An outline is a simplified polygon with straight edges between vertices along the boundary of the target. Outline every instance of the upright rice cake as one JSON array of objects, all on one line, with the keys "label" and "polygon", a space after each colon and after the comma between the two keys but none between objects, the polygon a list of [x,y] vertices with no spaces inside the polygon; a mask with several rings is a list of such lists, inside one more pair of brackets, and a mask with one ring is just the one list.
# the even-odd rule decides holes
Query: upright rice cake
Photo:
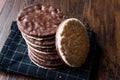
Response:
[{"label": "upright rice cake", "polygon": [[61,23],[57,31],[56,36],[56,46],[58,53],[64,62],[68,65],[72,67],[79,67],[84,63],[88,53],[89,49],[89,38],[85,27],[78,19],[74,18],[69,18],[71,19],[67,19]]}]

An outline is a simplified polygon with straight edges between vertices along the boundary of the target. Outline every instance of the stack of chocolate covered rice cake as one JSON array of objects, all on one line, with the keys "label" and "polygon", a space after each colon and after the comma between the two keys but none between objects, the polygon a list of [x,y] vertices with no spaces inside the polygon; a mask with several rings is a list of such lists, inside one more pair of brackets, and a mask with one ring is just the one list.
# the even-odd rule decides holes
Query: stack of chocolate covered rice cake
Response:
[{"label": "stack of chocolate covered rice cake", "polygon": [[56,31],[60,23],[64,20],[64,16],[60,10],[56,8],[52,5],[40,3],[39,4],[35,4],[25,8],[21,11],[20,12],[17,18],[17,22],[20,32],[21,30],[22,35],[28,46],[28,54],[32,62],[37,65],[43,68],[48,69],[53,69],[61,67],[63,64],[60,58],[57,53],[55,46],[55,37]]}]

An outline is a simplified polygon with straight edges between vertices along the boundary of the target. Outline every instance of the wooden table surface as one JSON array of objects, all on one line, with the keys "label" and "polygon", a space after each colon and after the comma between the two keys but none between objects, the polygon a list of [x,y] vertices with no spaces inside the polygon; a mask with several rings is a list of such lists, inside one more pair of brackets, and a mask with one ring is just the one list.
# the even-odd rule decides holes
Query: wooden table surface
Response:
[{"label": "wooden table surface", "polygon": [[[83,23],[88,25],[96,34],[96,37],[98,42],[99,48],[97,52],[95,53],[99,56],[98,57],[96,60],[97,63],[99,63],[99,65],[94,65],[97,67],[96,74],[96,79],[94,80],[120,80],[120,0],[0,0],[0,51],[8,35],[11,23],[14,20],[16,20],[16,17],[19,11],[24,8],[24,7],[34,3],[41,2],[46,2],[53,3],[64,12],[64,14],[68,16],[69,17],[74,17],[80,19]],[[0,72],[0,79],[3,80],[25,80],[30,79],[32,80],[36,78],[25,77],[27,76],[16,75],[10,74],[4,72]]]}]

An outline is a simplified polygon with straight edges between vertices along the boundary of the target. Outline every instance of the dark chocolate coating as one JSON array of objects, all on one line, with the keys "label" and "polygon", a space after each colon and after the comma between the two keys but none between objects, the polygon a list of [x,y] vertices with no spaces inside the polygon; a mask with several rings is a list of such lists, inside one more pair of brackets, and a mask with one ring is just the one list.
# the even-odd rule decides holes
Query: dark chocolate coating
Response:
[{"label": "dark chocolate coating", "polygon": [[37,40],[32,38],[27,37],[29,36],[23,35],[25,39],[34,44],[39,46],[43,46],[47,47],[48,45],[48,47],[53,46],[55,46],[55,37],[54,37],[50,39],[49,38],[44,40],[45,39],[41,40]]},{"label": "dark chocolate coating", "polygon": [[56,52],[56,50],[55,46],[54,46],[50,48],[45,48],[34,46],[28,43],[29,46],[39,51],[46,52]]},{"label": "dark chocolate coating", "polygon": [[20,30],[24,33],[31,36],[36,37],[43,37],[48,36],[55,35],[57,29],[59,24],[64,20],[64,16],[62,12],[58,9],[56,8],[52,5],[50,5],[46,3],[38,3],[40,4],[35,4],[27,7],[20,12],[17,18],[17,23],[19,27]]},{"label": "dark chocolate coating", "polygon": [[37,64],[44,67],[49,68],[57,68],[63,65],[63,64],[60,60],[60,62],[53,63],[55,62],[46,62],[42,61],[39,59],[38,59],[35,57],[29,52],[28,54],[31,59]]},{"label": "dark chocolate coating", "polygon": [[60,58],[57,53],[55,54],[45,54],[39,53],[30,48],[29,47],[30,52],[34,54],[34,55],[39,57],[40,58],[44,60],[51,60],[49,61],[55,60],[59,60]]}]

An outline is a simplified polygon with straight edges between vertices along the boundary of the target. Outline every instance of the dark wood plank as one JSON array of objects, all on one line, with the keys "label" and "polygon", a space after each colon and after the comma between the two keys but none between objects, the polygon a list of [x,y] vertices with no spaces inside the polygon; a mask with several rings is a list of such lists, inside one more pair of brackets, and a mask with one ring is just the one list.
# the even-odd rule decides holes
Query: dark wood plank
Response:
[{"label": "dark wood plank", "polygon": [[[2,47],[7,38],[7,37],[9,33],[10,26],[13,20],[15,20],[16,17],[18,13],[20,4],[19,5],[20,1],[21,0],[10,0],[12,1],[7,0],[6,5],[0,17],[1,18],[0,21],[1,26],[0,24],[1,28],[0,31],[1,29],[0,34],[1,34],[0,39],[0,49],[2,49]],[[7,7],[6,8],[6,6],[7,6]]]},{"label": "dark wood plank", "polygon": [[26,76],[13,74],[9,74],[4,72],[0,72],[0,80],[41,80],[39,79]]},{"label": "dark wood plank", "polygon": [[6,1],[7,0],[3,0],[1,1],[0,2],[0,13],[1,13],[4,5]]},{"label": "dark wood plank", "polygon": [[7,0],[4,5],[3,7],[1,4],[1,9],[2,9],[0,13],[1,13],[0,16],[0,33],[2,29],[2,27],[5,23],[5,21],[9,15],[9,13],[10,13],[13,6],[13,2],[15,1],[11,0],[12,1]]},{"label": "dark wood plank", "polygon": [[84,3],[83,5],[84,1],[85,0],[62,0],[62,5],[61,6],[62,10],[65,14],[67,17],[74,17],[80,19],[82,22],[83,14],[80,13],[83,13],[84,9]]},{"label": "dark wood plank", "polygon": [[101,48],[101,52],[95,54],[101,54],[98,73],[97,79],[94,80],[120,80],[120,0],[86,0],[85,15],[85,22],[89,24],[89,25],[95,32],[97,36],[97,40],[100,48]]},{"label": "dark wood plank", "polygon": [[[66,16],[69,17],[75,17],[81,19],[79,20],[83,20],[84,3],[84,0],[1,0],[0,3],[0,50],[1,52],[2,47],[4,44],[5,40],[6,40],[9,33],[10,27],[11,24],[13,20],[16,20],[17,15],[20,10],[29,5],[32,4],[40,2],[44,2],[53,3],[55,4],[57,8],[61,9]],[[36,80],[36,78],[26,77],[27,76],[16,75],[10,74],[3,72],[0,71],[0,80]]]}]

